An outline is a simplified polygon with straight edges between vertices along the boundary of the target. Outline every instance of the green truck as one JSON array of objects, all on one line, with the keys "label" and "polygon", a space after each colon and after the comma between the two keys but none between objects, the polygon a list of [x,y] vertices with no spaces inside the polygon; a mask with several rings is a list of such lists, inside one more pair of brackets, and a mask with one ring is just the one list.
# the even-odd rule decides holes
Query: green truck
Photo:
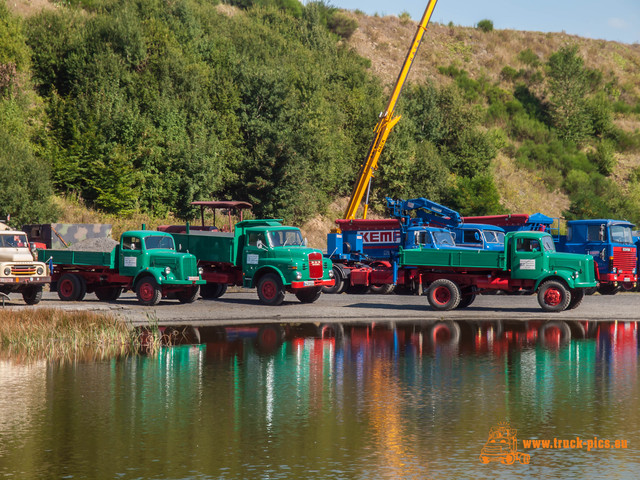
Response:
[{"label": "green truck", "polygon": [[168,233],[145,230],[124,232],[119,243],[111,252],[60,250],[38,250],[38,260],[51,264],[51,290],[57,292],[60,299],[67,301],[78,301],[83,299],[86,293],[94,293],[101,301],[115,301],[123,290],[135,290],[139,303],[146,305],[157,305],[161,298],[175,297],[182,303],[192,303],[197,297],[200,285],[206,283],[201,279],[196,259],[193,255],[176,251],[174,238]]},{"label": "green truck", "polygon": [[312,303],[320,297],[322,286],[330,286],[334,285],[332,261],[323,257],[322,251],[307,247],[299,228],[283,225],[281,220],[272,219],[242,220],[236,224],[233,233],[192,229],[187,225],[184,229],[184,233],[173,233],[178,251],[194,254],[202,271],[202,277],[207,283],[201,287],[200,295],[206,299],[217,299],[225,293],[228,285],[256,288],[261,302],[267,305],[279,305],[283,302],[286,291],[293,292],[302,303]]},{"label": "green truck", "polygon": [[468,307],[473,301],[476,294],[499,290],[507,292],[537,293],[539,305],[546,311],[559,311],[575,308],[581,303],[586,288],[596,287],[594,260],[590,255],[573,254],[556,252],[553,238],[547,233],[528,231],[511,232],[506,235],[504,251],[493,251],[468,249],[452,250],[440,250],[422,247],[400,251],[394,274],[397,283],[406,284],[416,283],[426,288],[429,303],[434,309],[443,310]]}]

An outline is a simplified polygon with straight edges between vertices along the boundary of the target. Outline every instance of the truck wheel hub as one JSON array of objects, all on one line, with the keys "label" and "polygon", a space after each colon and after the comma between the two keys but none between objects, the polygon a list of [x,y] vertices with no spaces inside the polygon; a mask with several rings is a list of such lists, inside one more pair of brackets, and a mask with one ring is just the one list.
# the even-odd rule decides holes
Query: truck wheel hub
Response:
[{"label": "truck wheel hub", "polygon": [[434,292],[434,300],[439,304],[443,305],[448,303],[451,299],[451,293],[448,288],[444,287],[438,287]]},{"label": "truck wheel hub", "polygon": [[546,304],[553,306],[560,304],[562,299],[562,295],[559,290],[558,290],[554,288],[550,288],[545,292],[544,299]]}]

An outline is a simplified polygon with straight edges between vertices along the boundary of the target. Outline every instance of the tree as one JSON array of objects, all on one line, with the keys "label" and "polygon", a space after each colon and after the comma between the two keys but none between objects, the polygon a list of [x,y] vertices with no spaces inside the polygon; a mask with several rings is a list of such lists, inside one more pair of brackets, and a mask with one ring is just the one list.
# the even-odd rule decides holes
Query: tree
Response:
[{"label": "tree", "polygon": [[568,140],[580,144],[593,132],[593,128],[587,96],[590,76],[584,66],[584,60],[577,54],[578,46],[566,46],[561,48],[548,59],[548,79],[550,94],[550,113],[552,125],[558,130],[558,134],[561,139]]}]

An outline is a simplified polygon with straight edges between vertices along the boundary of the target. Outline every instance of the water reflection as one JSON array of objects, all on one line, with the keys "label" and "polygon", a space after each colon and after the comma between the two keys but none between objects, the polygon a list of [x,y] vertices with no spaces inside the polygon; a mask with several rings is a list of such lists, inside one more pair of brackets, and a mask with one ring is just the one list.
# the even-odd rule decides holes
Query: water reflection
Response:
[{"label": "water reflection", "polygon": [[[638,365],[638,327],[636,323],[536,322],[446,322],[428,323],[378,323],[331,325],[281,324],[219,326],[182,331],[177,327],[164,332],[175,341],[199,339],[203,344],[164,348],[158,356],[69,365],[0,363],[0,475],[21,478],[421,478],[601,478],[603,472],[616,471],[614,478],[634,478],[640,458],[635,441],[640,431]],[[482,465],[478,457],[491,430],[501,422],[510,422],[521,439],[593,437],[629,440],[629,449],[598,451],[529,448],[530,465]]]}]

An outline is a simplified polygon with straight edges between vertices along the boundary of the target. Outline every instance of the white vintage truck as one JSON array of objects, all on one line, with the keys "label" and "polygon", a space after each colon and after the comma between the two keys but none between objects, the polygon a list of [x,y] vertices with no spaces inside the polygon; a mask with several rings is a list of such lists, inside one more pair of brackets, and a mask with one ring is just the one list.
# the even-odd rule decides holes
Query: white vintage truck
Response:
[{"label": "white vintage truck", "polygon": [[10,293],[15,292],[21,293],[25,302],[31,306],[40,302],[44,285],[50,283],[51,279],[46,263],[35,261],[27,236],[24,232],[15,230],[0,221],[0,296],[6,296]]}]

